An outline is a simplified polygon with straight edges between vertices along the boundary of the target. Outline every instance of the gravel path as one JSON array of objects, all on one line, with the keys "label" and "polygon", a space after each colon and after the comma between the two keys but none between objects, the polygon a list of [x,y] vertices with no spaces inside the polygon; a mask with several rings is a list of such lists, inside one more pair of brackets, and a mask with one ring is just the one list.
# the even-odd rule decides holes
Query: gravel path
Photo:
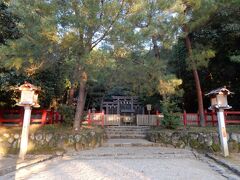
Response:
[{"label": "gravel path", "polygon": [[70,153],[66,155],[61,159],[57,159],[35,165],[4,176],[0,178],[2,180],[7,180],[11,179],[22,180],[28,179],[35,180],[109,180],[115,179],[118,180],[157,180],[161,179],[168,180],[166,179],[192,180],[205,179],[209,180],[234,179],[240,179],[240,178],[207,158],[201,156],[197,157],[192,151],[188,150],[160,147],[103,147],[86,151]]}]

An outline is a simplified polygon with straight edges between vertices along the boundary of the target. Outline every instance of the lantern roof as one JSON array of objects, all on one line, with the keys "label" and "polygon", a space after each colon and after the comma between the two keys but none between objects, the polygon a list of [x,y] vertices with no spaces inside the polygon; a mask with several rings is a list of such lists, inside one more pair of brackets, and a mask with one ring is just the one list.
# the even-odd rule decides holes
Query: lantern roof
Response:
[{"label": "lantern roof", "polygon": [[204,95],[207,96],[215,96],[219,94],[223,94],[227,95],[234,94],[234,93],[227,89],[225,85],[224,87],[221,87],[213,90],[206,94]]},{"label": "lantern roof", "polygon": [[25,81],[24,84],[23,84],[19,87],[15,89],[22,91],[25,90],[37,91],[40,91],[41,89],[42,88],[32,85],[32,84]]}]

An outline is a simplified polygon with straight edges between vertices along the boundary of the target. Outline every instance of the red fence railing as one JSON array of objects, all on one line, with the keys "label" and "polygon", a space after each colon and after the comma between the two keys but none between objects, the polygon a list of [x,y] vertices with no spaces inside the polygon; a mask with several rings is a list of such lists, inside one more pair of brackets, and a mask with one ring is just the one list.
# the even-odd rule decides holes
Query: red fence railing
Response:
[{"label": "red fence railing", "polygon": [[94,112],[94,113],[89,110],[88,112],[87,123],[88,121],[88,126],[95,125],[101,125],[103,128],[104,124],[104,111],[100,112]]},{"label": "red fence railing", "polygon": [[[187,113],[184,111],[182,118],[184,126],[193,125],[200,125],[200,118],[198,113]],[[240,124],[240,111],[224,111],[225,121],[226,124]],[[212,111],[213,112],[207,112],[205,111],[204,115],[205,125],[207,126],[212,125],[210,126],[215,126],[218,122],[217,117],[217,113]]]},{"label": "red fence railing", "polygon": [[[62,121],[60,114],[57,112],[52,110],[48,110],[44,109],[40,110],[33,109],[31,113],[31,118],[30,123],[33,124],[39,124],[43,125],[48,124],[52,124],[61,123]],[[0,125],[16,125],[20,126],[23,124],[24,110],[25,109],[1,109],[0,112]]]},{"label": "red fence railing", "polygon": [[[48,110],[44,109],[40,110],[33,109],[31,115],[31,124],[39,124],[43,125],[48,124],[52,124],[61,123],[63,120],[61,116],[58,112],[52,110]],[[3,109],[5,110],[0,109],[0,126],[3,125],[16,125],[21,126],[23,123],[24,110],[23,108],[21,109]],[[87,120],[88,126],[95,125],[105,126],[105,118],[104,111],[100,112],[94,112],[89,111],[88,113]],[[184,110],[184,113],[180,115],[181,121],[184,126],[198,126],[200,125],[200,121],[199,114],[197,113],[186,113]],[[224,111],[225,121],[226,124],[240,124],[240,111]],[[204,115],[205,125],[208,126],[213,126],[217,125],[218,121],[217,120],[217,116],[216,112],[205,112]],[[156,120],[156,126],[159,126],[161,123],[161,118]],[[148,124],[152,126],[154,124]],[[159,113],[156,114],[159,115]]]}]

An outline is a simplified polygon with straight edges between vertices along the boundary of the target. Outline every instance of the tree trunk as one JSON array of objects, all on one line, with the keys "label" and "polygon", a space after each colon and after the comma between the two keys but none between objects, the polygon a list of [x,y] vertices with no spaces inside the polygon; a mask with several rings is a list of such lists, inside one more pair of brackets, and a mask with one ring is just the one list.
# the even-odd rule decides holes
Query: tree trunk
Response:
[{"label": "tree trunk", "polygon": [[75,131],[79,130],[81,124],[81,120],[83,115],[85,103],[86,97],[85,99],[86,91],[87,75],[88,74],[84,71],[81,72],[80,80],[80,84],[78,96],[77,103],[76,113],[75,114],[74,125],[73,127]]},{"label": "tree trunk", "polygon": [[[205,126],[204,115],[203,100],[202,95],[201,86],[199,78],[197,69],[194,63],[193,62],[190,63],[192,63],[192,67],[195,83],[197,93],[198,103],[198,111],[200,118],[200,126]],[[188,33],[189,35],[189,31],[187,26],[186,23],[183,27],[183,29],[186,35],[185,38],[186,46],[188,51],[189,57],[191,60],[192,61],[194,61],[191,58],[192,54],[192,48],[190,39]]]},{"label": "tree trunk", "polygon": [[156,59],[160,59],[160,51],[159,47],[157,43],[157,35],[152,35],[152,41],[153,45],[154,55]]}]

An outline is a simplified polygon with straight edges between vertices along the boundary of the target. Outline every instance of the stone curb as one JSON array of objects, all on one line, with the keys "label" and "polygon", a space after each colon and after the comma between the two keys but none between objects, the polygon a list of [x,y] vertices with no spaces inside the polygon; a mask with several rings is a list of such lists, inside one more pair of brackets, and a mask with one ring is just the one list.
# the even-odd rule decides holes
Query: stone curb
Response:
[{"label": "stone curb", "polygon": [[159,147],[163,145],[156,143],[144,143],[146,144],[142,143],[115,143],[111,144],[104,144],[103,147]]},{"label": "stone curb", "polygon": [[214,154],[207,153],[206,156],[207,157],[224,166],[236,174],[240,176],[240,168],[239,168],[223,159],[220,159],[220,158],[213,155]]},{"label": "stone curb", "polygon": [[0,176],[3,176],[10,173],[18,170],[24,168],[29,167],[29,166],[37,164],[43,162],[53,159],[64,156],[62,155],[54,155],[49,157],[43,158],[30,160],[25,162],[19,163],[11,166],[5,167],[7,168],[0,169]]}]

